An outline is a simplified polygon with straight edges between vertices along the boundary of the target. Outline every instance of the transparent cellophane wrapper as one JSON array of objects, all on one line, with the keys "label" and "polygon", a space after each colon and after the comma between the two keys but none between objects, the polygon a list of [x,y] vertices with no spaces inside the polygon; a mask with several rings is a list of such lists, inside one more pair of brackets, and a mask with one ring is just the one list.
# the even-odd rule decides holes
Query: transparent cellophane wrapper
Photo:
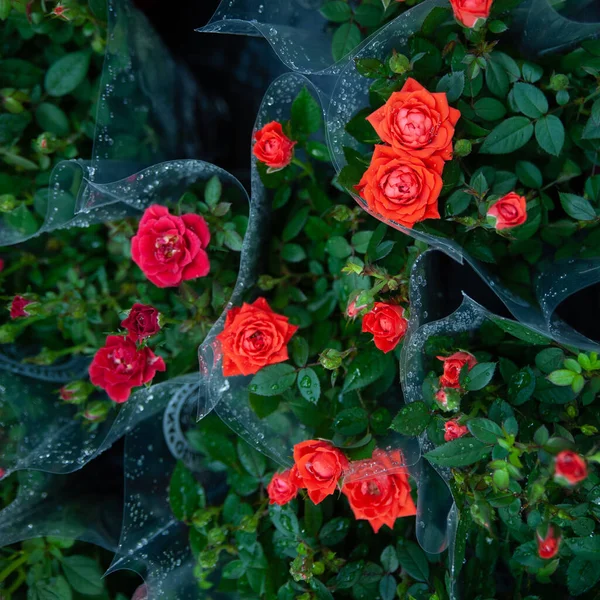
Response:
[{"label": "transparent cellophane wrapper", "polygon": [[[116,551],[111,571],[130,567],[146,578],[149,598],[197,598],[186,528],[174,520],[165,493],[175,461],[164,440],[163,417],[168,403],[175,397],[197,405],[199,419],[214,410],[238,435],[284,468],[290,465],[293,444],[315,435],[285,406],[261,420],[250,406],[249,377],[222,377],[217,335],[222,329],[228,308],[252,300],[259,251],[265,247],[270,202],[253,165],[249,223],[241,258],[239,278],[228,306],[199,351],[200,375],[178,378],[135,392],[116,417],[92,431],[73,421],[73,409],[57,401],[55,388],[86,371],[87,362],[78,360],[50,367],[22,366],[23,348],[4,349],[0,374],[2,380],[1,419],[9,441],[4,461],[9,471],[19,470],[22,483],[17,500],[0,514],[0,543],[5,544],[40,535],[63,535],[89,541]],[[63,227],[80,227],[137,214],[150,204],[174,201],[190,184],[218,174],[223,183],[245,191],[233,176],[203,161],[169,159],[198,152],[195,138],[190,138],[194,91],[189,79],[161,50],[142,17],[122,2],[111,5],[109,38],[93,157],[89,163],[69,162],[57,166],[50,185],[47,216],[38,234]],[[337,171],[345,165],[342,146],[357,144],[345,132],[343,127],[357,109],[367,105],[367,81],[355,72],[353,58],[384,56],[394,47],[400,52],[434,6],[448,6],[442,1],[427,1],[401,15],[361,44],[356,52],[334,65],[330,59],[331,31],[310,0],[263,4],[253,0],[226,0],[204,31],[264,35],[288,68],[305,73],[281,76],[268,90],[259,113],[255,130],[271,120],[288,118],[290,104],[304,84],[323,102],[329,148]],[[469,264],[519,321],[557,341],[595,350],[597,344],[568,327],[555,316],[556,307],[572,293],[598,282],[597,261],[556,264],[537,283],[539,307],[516,297],[453,241],[403,229],[399,224],[387,224],[432,245],[457,261]],[[417,540],[429,554],[449,549],[456,556],[458,517],[447,483],[448,473],[433,468],[419,456],[427,449],[427,439],[413,440],[392,436],[379,442],[383,449],[400,450],[400,458],[389,471],[408,470],[418,484]],[[444,332],[476,329],[488,313],[469,299],[454,315],[429,324],[427,306],[431,283],[422,270],[429,258],[421,259],[412,276],[411,322],[401,362],[402,386],[406,402],[418,400],[419,380],[423,375],[419,349],[429,336]],[[95,458],[122,436],[127,434],[125,459],[126,491],[122,530],[106,529],[106,523],[120,519],[118,504],[91,508],[90,493],[69,488],[70,473],[94,469]],[[535,54],[553,51],[598,33],[596,23],[579,24],[555,11],[543,0],[533,0],[520,7],[518,15],[525,50]],[[379,400],[393,412],[402,405],[402,393],[396,388]],[[211,488],[213,474],[196,462],[192,467],[205,488]],[[25,240],[18,232],[0,229],[0,243],[6,245]],[[147,122],[159,133],[157,145],[144,144]],[[545,34],[549,28],[562,33],[549,40]]]}]

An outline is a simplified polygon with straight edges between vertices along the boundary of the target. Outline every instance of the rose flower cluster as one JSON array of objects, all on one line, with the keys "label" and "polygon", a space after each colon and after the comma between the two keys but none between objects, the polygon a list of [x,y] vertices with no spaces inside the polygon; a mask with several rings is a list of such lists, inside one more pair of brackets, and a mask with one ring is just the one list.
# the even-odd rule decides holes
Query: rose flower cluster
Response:
[{"label": "rose flower cluster", "polygon": [[410,487],[406,471],[399,466],[402,462],[402,456],[399,450],[387,452],[376,448],[371,459],[349,462],[341,450],[323,440],[307,440],[296,445],[293,452],[294,466],[281,473],[274,474],[267,488],[270,503],[282,505],[286,504],[295,498],[300,490],[304,489],[313,503],[318,504],[340,487],[342,492],[347,498],[356,519],[368,521],[376,534],[383,525],[392,528],[397,518],[416,515],[416,508],[410,494]]}]

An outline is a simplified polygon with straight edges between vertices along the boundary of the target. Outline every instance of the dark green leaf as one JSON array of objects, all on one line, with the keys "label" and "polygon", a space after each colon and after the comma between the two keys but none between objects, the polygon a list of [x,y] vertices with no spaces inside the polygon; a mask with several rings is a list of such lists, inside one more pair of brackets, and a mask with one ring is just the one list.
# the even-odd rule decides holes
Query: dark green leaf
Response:
[{"label": "dark green leaf", "polygon": [[503,103],[493,98],[480,98],[474,105],[474,109],[477,116],[487,121],[492,121],[500,119],[504,117],[506,113],[506,109]]},{"label": "dark green leaf", "polygon": [[363,388],[373,383],[383,375],[393,357],[389,354],[384,355],[380,352],[375,350],[361,352],[353,361],[348,368],[348,372],[342,389],[344,393]]},{"label": "dark green leaf", "polygon": [[359,434],[366,430],[368,423],[368,412],[364,409],[359,407],[356,407],[343,410],[336,415],[333,424],[334,431],[343,435],[350,436]]},{"label": "dark green leaf", "polygon": [[596,213],[590,202],[583,197],[568,193],[563,193],[559,193],[561,205],[567,214],[576,220],[581,221],[588,221],[596,219]]},{"label": "dark green leaf", "polygon": [[562,149],[565,137],[565,133],[563,125],[559,118],[553,115],[547,115],[537,120],[535,127],[535,136],[538,143],[543,150],[554,156],[558,156]]},{"label": "dark green leaf", "polygon": [[495,444],[498,438],[504,435],[501,428],[493,421],[483,418],[473,418],[468,421],[467,426],[472,435],[478,440],[487,444]]},{"label": "dark green leaf", "polygon": [[415,437],[421,434],[427,427],[431,419],[431,415],[428,406],[423,402],[418,401],[405,405],[394,419],[391,428],[396,431],[406,436]]},{"label": "dark green leaf", "polygon": [[425,457],[430,463],[444,467],[460,467],[467,466],[476,462],[485,457],[491,450],[491,446],[480,441],[469,437],[462,437],[444,444],[425,454]]},{"label": "dark green leaf", "polygon": [[484,141],[479,152],[491,154],[507,154],[511,153],[525,145],[531,138],[534,130],[530,120],[525,117],[510,117],[502,122],[494,128]]},{"label": "dark green leaf", "polygon": [[321,529],[319,536],[321,543],[326,546],[331,546],[340,543],[347,535],[351,524],[350,519],[341,517],[335,517],[327,522]]},{"label": "dark green leaf", "polygon": [[317,403],[321,393],[320,383],[315,371],[311,368],[304,368],[298,373],[297,384],[301,394],[305,399],[313,403]]},{"label": "dark green leaf", "polygon": [[326,2],[320,7],[320,12],[327,20],[338,23],[342,23],[349,20],[353,14],[348,3],[341,0],[334,0],[332,1]]},{"label": "dark green leaf", "polygon": [[477,363],[468,373],[468,378],[465,387],[468,391],[477,391],[483,389],[491,380],[494,374],[496,363],[488,362],[490,363]]},{"label": "dark green leaf", "polygon": [[176,518],[181,521],[189,521],[192,515],[199,506],[202,499],[201,489],[195,479],[193,475],[180,460],[176,466],[171,477],[169,488],[169,502],[173,513]]},{"label": "dark green leaf", "polygon": [[305,135],[317,132],[320,129],[322,121],[322,111],[320,105],[311,94],[305,86],[299,93],[292,104],[291,111],[291,119],[293,131],[298,134]]},{"label": "dark green leaf", "polygon": [[246,471],[255,478],[260,478],[264,475],[266,468],[266,460],[264,455],[248,445],[244,440],[238,438],[237,451],[240,462]]},{"label": "dark green leaf", "polygon": [[493,322],[504,331],[517,338],[533,345],[547,345],[551,343],[550,339],[519,323],[498,317],[489,317]]},{"label": "dark green leaf", "polygon": [[336,61],[340,60],[355,48],[362,41],[362,35],[358,26],[353,23],[344,23],[334,33],[332,41],[332,52],[334,60]]},{"label": "dark green leaf", "polygon": [[538,118],[547,113],[548,109],[548,102],[542,91],[529,83],[517,82],[513,88],[513,97],[519,111],[531,118]]},{"label": "dark green leaf", "polygon": [[399,540],[397,547],[397,555],[401,566],[412,578],[418,581],[427,582],[429,578],[429,564],[426,556],[422,549],[415,543],[407,540]]},{"label": "dark green leaf", "polygon": [[59,97],[73,92],[81,82],[85,79],[88,69],[90,60],[90,56],[89,52],[79,51],[64,55],[52,64],[46,73],[44,85],[47,93],[51,96]]},{"label": "dark green leaf", "polygon": [[582,557],[575,557],[569,564],[567,571],[567,584],[569,591],[572,595],[577,596],[582,594],[596,585],[600,580],[600,571],[597,560],[589,560]]},{"label": "dark green leaf", "polygon": [[449,102],[453,102],[459,99],[463,91],[465,83],[465,78],[464,71],[457,71],[444,75],[439,81],[436,88],[436,92],[445,92]]},{"label": "dark green leaf", "polygon": [[265,396],[273,396],[278,395],[293,385],[296,379],[296,372],[293,366],[286,364],[274,364],[266,367],[260,370],[253,378],[249,387],[250,391],[258,395]]},{"label": "dark green leaf", "polygon": [[102,593],[104,589],[104,585],[102,580],[103,572],[97,562],[90,557],[81,555],[75,555],[64,557],[61,562],[64,573],[69,583],[74,590],[81,594],[94,596]]},{"label": "dark green leaf", "polygon": [[535,189],[541,188],[543,181],[542,174],[538,167],[532,163],[527,161],[517,161],[515,171],[516,169],[516,175],[523,185]]}]

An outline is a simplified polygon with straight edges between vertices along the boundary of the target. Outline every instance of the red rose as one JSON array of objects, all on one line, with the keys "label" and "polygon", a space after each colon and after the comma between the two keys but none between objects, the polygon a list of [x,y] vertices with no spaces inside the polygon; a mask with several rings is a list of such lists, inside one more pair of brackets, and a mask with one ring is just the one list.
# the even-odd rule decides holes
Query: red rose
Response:
[{"label": "red rose", "polygon": [[539,531],[536,534],[539,557],[546,560],[554,557],[558,553],[561,541],[561,536],[554,529],[552,525],[549,525],[545,535],[541,535]]},{"label": "red rose", "polygon": [[495,222],[494,226],[496,230],[501,230],[515,227],[521,225],[526,222],[527,218],[526,205],[526,199],[522,196],[520,196],[513,191],[497,201],[488,209],[487,216],[492,217]]},{"label": "red rose", "polygon": [[134,261],[144,273],[148,279],[158,287],[166,287],[177,286],[186,280],[206,276],[210,269],[209,259],[205,250],[210,240],[210,235],[207,224],[201,216],[193,214],[186,214],[179,217],[170,214],[168,208],[158,205],[152,205],[144,213],[135,236],[131,239],[131,253]]},{"label": "red rose", "polygon": [[445,428],[444,439],[447,442],[457,439],[469,433],[468,428],[465,426],[460,425],[456,419],[451,419],[453,420],[446,421],[444,425]]},{"label": "red rose", "polygon": [[69,390],[64,386],[60,388],[59,393],[61,399],[66,402],[69,402],[74,398],[75,394],[74,392]]},{"label": "red rose", "polygon": [[121,326],[129,331],[128,336],[132,341],[136,342],[156,334],[160,330],[159,319],[160,314],[158,310],[151,306],[135,303],[131,309],[126,319],[121,322]]},{"label": "red rose", "polygon": [[448,357],[437,356],[437,358],[444,362],[443,373],[439,380],[440,387],[458,388],[460,387],[459,378],[461,370],[467,364],[470,371],[477,363],[476,358],[471,354],[467,352],[457,352]]},{"label": "red rose", "polygon": [[157,371],[165,371],[166,367],[163,359],[155,354],[147,347],[138,349],[133,341],[126,337],[110,335],[106,339],[106,345],[97,351],[89,368],[90,379],[93,384],[104,389],[112,400],[118,403],[124,402],[129,398],[132,388],[150,382],[154,377]]},{"label": "red rose", "polygon": [[0,272],[4,269],[5,263],[4,259],[0,258]]},{"label": "red rose", "polygon": [[23,317],[27,317],[31,314],[23,309],[27,306],[33,302],[21,296],[18,295],[13,298],[11,305],[10,311],[10,315],[11,319],[21,318]]},{"label": "red rose", "polygon": [[224,376],[247,375],[254,374],[266,366],[288,360],[287,344],[299,327],[290,324],[288,318],[273,311],[264,298],[259,298],[252,304],[243,304],[242,308],[231,308],[227,314],[224,330],[215,338],[220,341],[223,357],[223,372]]},{"label": "red rose", "polygon": [[586,479],[588,475],[587,465],[585,459],[575,452],[568,450],[563,450],[555,457],[554,468],[554,476],[557,481],[561,483],[566,483],[569,485],[574,485]]},{"label": "red rose", "polygon": [[388,146],[376,145],[370,164],[355,189],[364,200],[371,211],[408,228],[412,228],[415,224],[427,219],[439,219],[438,198],[442,188],[441,174],[444,162],[440,157],[433,157],[421,159],[409,154],[401,154],[395,149]]},{"label": "red rose", "polygon": [[5,469],[0,467],[0,480],[4,478],[6,474],[6,470]]},{"label": "red rose", "polygon": [[283,132],[282,125],[278,122],[274,121],[269,123],[259,130],[254,134],[255,144],[253,148],[253,152],[257,159],[268,166],[271,170],[278,170],[284,168],[292,161],[295,142],[288,138]]},{"label": "red rose", "polygon": [[401,153],[422,159],[436,155],[445,160],[450,160],[452,156],[452,141],[456,123],[460,117],[460,111],[449,106],[445,93],[431,93],[413,78],[408,78],[399,92],[394,92],[383,106],[371,114],[367,119],[382,140]]},{"label": "red rose", "polygon": [[293,455],[296,468],[301,487],[306,488],[310,498],[316,505],[334,492],[341,476],[348,467],[348,460],[342,452],[327,442],[315,440],[308,440],[295,445]]},{"label": "red rose", "polygon": [[342,487],[342,491],[347,497],[356,519],[369,521],[375,533],[385,524],[392,529],[397,518],[416,514],[416,508],[410,494],[410,487],[406,472],[398,469],[396,465],[401,464],[402,459],[399,451],[387,453],[381,450],[375,449],[371,459],[352,462],[352,473],[347,476]]},{"label": "red rose", "polygon": [[404,316],[404,308],[400,306],[380,302],[376,302],[372,310],[364,316],[362,324],[362,331],[374,334],[373,340],[377,348],[381,350],[385,353],[392,351],[404,336],[406,332],[408,323]]},{"label": "red rose", "polygon": [[271,504],[285,505],[297,496],[300,481],[298,477],[296,467],[290,468],[281,473],[275,473],[267,487],[267,493]]},{"label": "red rose", "polygon": [[493,0],[450,0],[451,5],[454,13],[455,18],[465,26],[471,29],[475,24],[478,18],[486,19],[489,15]]}]

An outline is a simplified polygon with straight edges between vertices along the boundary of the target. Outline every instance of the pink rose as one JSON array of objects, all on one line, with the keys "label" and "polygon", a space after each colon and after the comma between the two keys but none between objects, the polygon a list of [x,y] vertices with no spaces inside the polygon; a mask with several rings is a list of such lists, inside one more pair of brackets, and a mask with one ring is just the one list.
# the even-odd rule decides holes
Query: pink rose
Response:
[{"label": "pink rose", "polygon": [[27,317],[31,314],[23,309],[27,306],[33,302],[21,296],[18,295],[13,298],[11,305],[10,311],[10,315],[11,319],[15,319],[20,318]]},{"label": "pink rose", "polygon": [[166,206],[152,205],[145,212],[139,224],[138,231],[131,241],[132,258],[149,280],[158,287],[167,287],[178,286],[184,281],[205,276],[209,273],[210,267],[208,256],[205,250],[210,240],[210,234],[207,224],[201,216],[193,214],[186,214],[179,217],[170,214]]},{"label": "pink rose", "polygon": [[513,191],[496,202],[488,209],[487,216],[492,217],[495,221],[494,225],[496,230],[501,230],[515,227],[521,225],[526,222],[527,218],[526,203],[526,199],[522,196],[520,196]]},{"label": "pink rose", "polygon": [[444,427],[445,428],[444,439],[447,442],[460,438],[468,433],[468,428],[465,426],[459,425],[457,419],[451,419],[453,420],[446,421]]}]

